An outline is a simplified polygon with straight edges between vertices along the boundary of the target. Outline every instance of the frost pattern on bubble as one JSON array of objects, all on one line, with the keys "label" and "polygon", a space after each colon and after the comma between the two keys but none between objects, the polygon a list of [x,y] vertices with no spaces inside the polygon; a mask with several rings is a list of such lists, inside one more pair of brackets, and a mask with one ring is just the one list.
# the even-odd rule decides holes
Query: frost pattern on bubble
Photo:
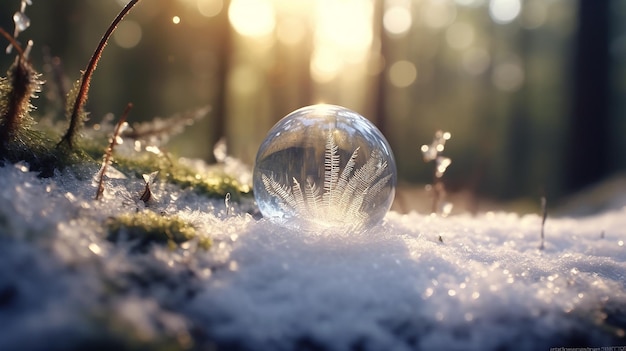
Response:
[{"label": "frost pattern on bubble", "polygon": [[359,148],[357,147],[339,175],[340,171],[340,162],[332,135],[329,134],[326,146],[325,161],[325,179],[323,188],[324,192],[320,194],[320,188],[308,177],[303,189],[301,183],[294,176],[292,186],[280,183],[264,174],[260,174],[265,187],[271,195],[282,200],[280,204],[287,211],[294,209],[298,217],[312,221],[320,219],[333,223],[339,222],[346,223],[360,223],[367,219],[369,213],[363,212],[363,204],[373,200],[390,180],[392,173],[381,178],[381,174],[387,169],[387,163],[381,159],[380,153],[374,150],[364,166],[353,172]]},{"label": "frost pattern on bubble", "polygon": [[365,118],[350,110],[334,105],[315,105],[298,110],[281,120],[270,132],[259,150],[254,173],[254,191],[256,200],[263,215],[291,227],[314,230],[332,228],[348,231],[367,229],[379,222],[387,212],[394,197],[396,178],[395,163],[388,144],[380,132]]}]

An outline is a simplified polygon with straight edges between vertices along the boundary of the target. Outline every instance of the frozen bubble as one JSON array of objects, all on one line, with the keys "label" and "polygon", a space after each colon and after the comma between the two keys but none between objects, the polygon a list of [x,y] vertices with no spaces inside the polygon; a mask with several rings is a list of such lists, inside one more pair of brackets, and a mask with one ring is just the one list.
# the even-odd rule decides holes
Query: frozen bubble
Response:
[{"label": "frozen bubble", "polygon": [[394,197],[397,178],[395,161],[390,146],[378,129],[369,121],[354,111],[338,106],[321,104],[305,107],[291,113],[278,122],[270,131],[258,151],[253,176],[254,194],[260,210],[263,215],[277,222],[291,227],[311,230],[331,228],[345,230],[367,229],[380,222],[389,209]]}]

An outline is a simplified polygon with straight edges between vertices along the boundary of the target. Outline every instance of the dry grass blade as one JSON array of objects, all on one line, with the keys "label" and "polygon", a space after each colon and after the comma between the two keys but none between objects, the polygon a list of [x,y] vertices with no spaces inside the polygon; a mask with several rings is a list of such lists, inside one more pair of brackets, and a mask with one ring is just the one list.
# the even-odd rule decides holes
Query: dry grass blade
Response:
[{"label": "dry grass blade", "polygon": [[117,139],[121,131],[121,127],[125,122],[129,113],[133,106],[133,103],[128,103],[120,119],[116,125],[109,145],[107,148],[104,158],[103,164],[100,171],[97,192],[94,200],[98,200],[104,191],[104,177],[106,173],[109,164],[110,164],[114,148],[117,144]]},{"label": "dry grass blade", "polygon": [[132,124],[132,128],[124,132],[123,136],[130,139],[159,144],[163,144],[171,137],[182,132],[188,126],[205,117],[211,110],[211,106],[206,106],[189,112],[174,115],[168,118],[163,119],[158,117],[148,122]]}]

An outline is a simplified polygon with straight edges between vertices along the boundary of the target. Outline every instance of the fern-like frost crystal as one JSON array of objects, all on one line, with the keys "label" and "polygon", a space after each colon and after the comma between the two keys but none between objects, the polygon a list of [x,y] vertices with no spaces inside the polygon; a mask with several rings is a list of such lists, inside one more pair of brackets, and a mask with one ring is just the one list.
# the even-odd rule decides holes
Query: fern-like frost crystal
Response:
[{"label": "fern-like frost crystal", "polygon": [[314,105],[297,110],[285,117],[274,126],[262,144],[257,155],[254,172],[254,193],[260,210],[264,216],[281,224],[294,228],[325,231],[330,228],[341,231],[351,231],[366,230],[381,221],[389,209],[395,195],[396,177],[395,161],[389,145],[378,129],[366,119],[355,112],[342,107],[330,105]]}]

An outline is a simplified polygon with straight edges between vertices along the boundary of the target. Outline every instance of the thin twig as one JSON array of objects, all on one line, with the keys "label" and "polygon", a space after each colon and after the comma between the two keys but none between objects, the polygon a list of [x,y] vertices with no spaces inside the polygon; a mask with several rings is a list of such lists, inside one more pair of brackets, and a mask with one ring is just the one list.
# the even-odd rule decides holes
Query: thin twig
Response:
[{"label": "thin twig", "polygon": [[542,216],[541,233],[541,243],[539,249],[542,250],[544,249],[544,232],[545,224],[547,217],[547,201],[545,196],[542,196],[541,199]]},{"label": "thin twig", "polygon": [[121,11],[108,28],[100,41],[89,62],[84,72],[78,94],[74,102],[69,126],[66,133],[58,144],[67,143],[67,144],[71,150],[73,147],[73,139],[79,126],[80,112],[86,102],[90,85],[90,81],[100,59],[103,51],[110,37],[118,25],[125,16],[140,0],[131,0]]},{"label": "thin twig", "polygon": [[10,43],[16,50],[17,51],[20,58],[24,57],[24,52],[20,45],[12,35],[11,35],[2,28],[0,26],[0,35],[1,35],[7,39]]},{"label": "thin twig", "polygon": [[125,122],[129,113],[133,106],[133,103],[128,103],[120,119],[116,125],[109,145],[106,150],[103,164],[100,171],[99,178],[98,187],[96,195],[95,200],[98,200],[104,191],[104,177],[111,160],[114,148],[117,144],[117,139],[119,136],[121,129],[121,127]]}]

